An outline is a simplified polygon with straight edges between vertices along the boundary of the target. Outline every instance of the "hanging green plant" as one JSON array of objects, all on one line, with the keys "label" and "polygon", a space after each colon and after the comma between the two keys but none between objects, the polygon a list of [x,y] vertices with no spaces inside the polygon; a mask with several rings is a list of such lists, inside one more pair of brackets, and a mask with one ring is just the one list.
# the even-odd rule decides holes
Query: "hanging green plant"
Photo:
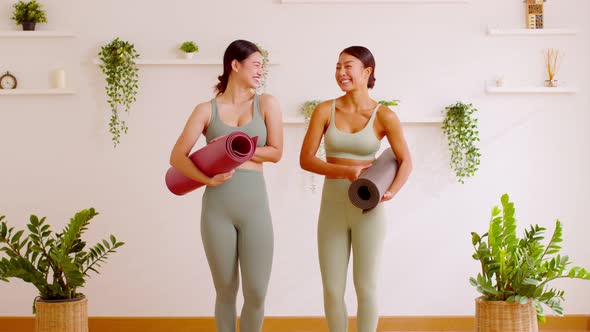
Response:
[{"label": "hanging green plant", "polygon": [[100,67],[107,78],[105,87],[112,114],[109,125],[111,134],[113,135],[112,139],[115,147],[120,143],[121,134],[127,134],[128,128],[125,121],[121,120],[119,116],[121,109],[128,113],[132,103],[136,101],[136,97],[138,89],[138,70],[134,60],[138,58],[139,54],[135,50],[134,45],[126,41],[115,38],[112,42],[102,47],[99,55],[101,63]]},{"label": "hanging green plant", "polygon": [[442,124],[442,130],[447,135],[449,150],[451,154],[450,159],[450,168],[454,171],[459,182],[464,183],[464,178],[473,176],[478,169],[480,162],[480,156],[479,149],[475,144],[479,140],[479,134],[477,124],[477,119],[473,117],[473,113],[478,110],[471,104],[465,104],[461,102],[457,102],[456,104],[445,107],[446,114]]},{"label": "hanging green plant", "polygon": [[262,70],[262,76],[259,85],[256,89],[256,94],[261,94],[265,92],[266,90],[266,86],[268,78],[269,69],[269,52],[260,45],[256,43],[256,45],[260,51],[263,57]]}]

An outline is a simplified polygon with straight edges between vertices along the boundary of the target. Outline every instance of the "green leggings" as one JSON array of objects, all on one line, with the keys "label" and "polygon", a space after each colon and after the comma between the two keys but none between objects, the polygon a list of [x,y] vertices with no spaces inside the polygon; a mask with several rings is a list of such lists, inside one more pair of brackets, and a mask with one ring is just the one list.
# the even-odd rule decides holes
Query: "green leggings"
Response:
[{"label": "green leggings", "polygon": [[324,293],[324,308],[330,332],[347,332],[347,312],[344,299],[346,280],[351,248],[353,253],[353,275],[358,304],[357,315],[357,332],[375,332],[378,324],[377,291],[378,264],[381,255],[386,229],[386,217],[382,205],[378,205],[375,209],[363,215],[362,210],[352,205],[348,197],[348,189],[351,183],[346,179],[325,179],[323,188],[321,205],[318,226],[318,241],[319,257]]},{"label": "green leggings", "polygon": [[237,169],[231,179],[219,186],[206,188],[202,200],[201,235],[216,291],[215,317],[217,332],[234,332],[236,328],[236,298],[239,284],[238,263],[243,283],[244,304],[241,313],[240,332],[261,332],[264,315],[264,303],[271,270],[273,251],[273,232],[263,172]]}]

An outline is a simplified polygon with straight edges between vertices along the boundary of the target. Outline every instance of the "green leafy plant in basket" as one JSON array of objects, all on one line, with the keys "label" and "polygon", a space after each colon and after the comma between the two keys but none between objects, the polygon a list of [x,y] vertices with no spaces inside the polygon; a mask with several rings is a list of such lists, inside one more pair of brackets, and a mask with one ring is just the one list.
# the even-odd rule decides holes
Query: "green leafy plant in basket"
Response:
[{"label": "green leafy plant in basket", "polygon": [[128,129],[126,122],[120,119],[120,111],[129,112],[132,104],[136,101],[136,97],[138,89],[138,70],[135,61],[139,56],[133,44],[116,38],[108,44],[102,47],[99,54],[100,60],[100,67],[106,78],[106,84],[105,88],[108,99],[108,103],[111,109],[111,118],[109,124],[109,130],[112,135],[112,139],[115,147],[119,144],[121,135],[127,133]]},{"label": "green leafy plant in basket", "polygon": [[488,231],[482,235],[472,232],[472,242],[475,252],[472,257],[481,263],[481,271],[476,278],[471,277],[470,282],[483,296],[484,301],[501,301],[526,303],[532,300],[537,312],[537,319],[542,322],[546,321],[542,304],[546,305],[559,315],[563,315],[563,308],[561,302],[564,298],[564,291],[549,287],[547,283],[560,278],[573,278],[590,280],[590,271],[580,267],[568,267],[571,263],[568,256],[559,254],[563,240],[561,222],[557,219],[554,230],[546,246],[542,243],[546,229],[538,225],[531,226],[526,229],[522,238],[517,237],[514,203],[510,201],[508,195],[504,194],[501,198],[502,207],[495,206],[492,210]]},{"label": "green leafy plant in basket", "polygon": [[464,183],[464,178],[473,176],[478,169],[481,154],[476,144],[479,140],[479,133],[477,125],[478,120],[472,116],[478,110],[471,104],[466,104],[458,101],[456,104],[445,107],[445,117],[442,124],[442,130],[447,136],[449,150],[451,154],[450,159],[450,168],[454,171],[459,182]]},{"label": "green leafy plant in basket", "polygon": [[108,241],[104,239],[88,249],[82,236],[90,224],[90,220],[98,214],[93,208],[78,211],[61,233],[54,233],[45,221],[45,217],[39,219],[36,215],[31,215],[29,222],[26,226],[29,232],[25,235],[24,229],[17,231],[4,220],[6,216],[0,216],[0,281],[8,282],[10,278],[17,278],[34,285],[39,293],[39,297],[46,300],[73,299],[83,297],[83,293],[78,293],[78,288],[84,286],[90,272],[98,273],[98,268],[105,262],[108,257],[124,244],[111,235]]},{"label": "green leafy plant in basket", "polygon": [[41,4],[34,0],[28,1],[30,2],[19,1],[13,5],[14,10],[11,19],[16,22],[17,25],[23,25],[23,30],[34,30],[36,23],[47,23],[46,12],[42,8]]}]

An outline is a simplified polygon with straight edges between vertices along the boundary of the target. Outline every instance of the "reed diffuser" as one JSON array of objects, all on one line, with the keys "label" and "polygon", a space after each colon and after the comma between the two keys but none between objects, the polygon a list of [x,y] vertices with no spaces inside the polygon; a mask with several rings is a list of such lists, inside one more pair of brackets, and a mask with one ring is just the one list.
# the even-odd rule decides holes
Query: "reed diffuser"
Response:
[{"label": "reed diffuser", "polygon": [[558,49],[548,49],[544,51],[545,59],[545,63],[547,71],[548,76],[548,80],[545,81],[547,87],[557,87],[557,80],[555,80],[555,76],[559,69],[561,56]]}]

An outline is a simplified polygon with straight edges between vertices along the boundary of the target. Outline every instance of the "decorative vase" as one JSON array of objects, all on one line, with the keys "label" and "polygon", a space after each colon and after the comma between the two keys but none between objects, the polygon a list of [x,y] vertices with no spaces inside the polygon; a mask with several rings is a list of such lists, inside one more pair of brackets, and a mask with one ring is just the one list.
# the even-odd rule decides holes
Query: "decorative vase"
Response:
[{"label": "decorative vase", "polygon": [[557,87],[558,85],[558,81],[554,79],[550,80],[545,80],[545,83],[546,87]]},{"label": "decorative vase", "polygon": [[193,58],[195,53],[193,52],[184,52],[184,58],[187,59],[191,59]]}]

